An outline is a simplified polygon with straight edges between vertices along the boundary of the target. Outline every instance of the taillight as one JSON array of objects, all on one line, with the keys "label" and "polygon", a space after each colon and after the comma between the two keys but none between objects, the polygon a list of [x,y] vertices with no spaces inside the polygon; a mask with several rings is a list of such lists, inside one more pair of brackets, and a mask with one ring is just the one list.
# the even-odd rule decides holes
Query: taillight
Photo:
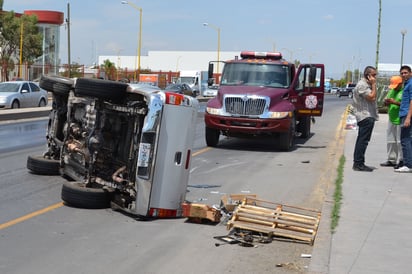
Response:
[{"label": "taillight", "polygon": [[184,95],[170,92],[167,92],[165,93],[166,97],[165,103],[167,104],[176,105],[181,105],[184,100]]},{"label": "taillight", "polygon": [[[180,211],[176,210],[168,209],[154,208],[150,208],[149,212],[149,216],[151,217],[164,218],[169,218],[180,217],[182,214],[180,209]],[[178,213],[179,211],[179,215]]]}]

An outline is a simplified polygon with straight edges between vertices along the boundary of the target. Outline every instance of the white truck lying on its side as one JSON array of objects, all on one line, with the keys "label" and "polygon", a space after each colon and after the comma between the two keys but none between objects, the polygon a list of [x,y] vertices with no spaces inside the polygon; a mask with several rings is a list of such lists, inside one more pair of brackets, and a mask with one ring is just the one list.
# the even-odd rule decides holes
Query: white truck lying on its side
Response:
[{"label": "white truck lying on its side", "polygon": [[61,198],[68,205],[84,208],[99,208],[112,207],[143,218],[159,217],[182,217],[182,204],[185,200],[189,175],[194,134],[198,105],[198,101],[194,98],[180,94],[163,92],[159,90],[130,85],[125,83],[94,79],[79,78],[75,80],[56,76],[43,76],[40,81],[40,86],[53,94],[53,106],[50,114],[47,135],[47,150],[42,156],[28,156],[27,167],[32,173],[38,174],[55,175],[60,174],[69,179],[62,186]]}]

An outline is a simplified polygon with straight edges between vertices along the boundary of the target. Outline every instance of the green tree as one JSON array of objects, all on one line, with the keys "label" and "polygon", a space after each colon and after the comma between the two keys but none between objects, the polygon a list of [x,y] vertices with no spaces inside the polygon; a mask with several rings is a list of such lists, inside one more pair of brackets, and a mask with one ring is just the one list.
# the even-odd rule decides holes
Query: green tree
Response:
[{"label": "green tree", "polygon": [[31,64],[34,59],[42,55],[42,36],[37,26],[37,17],[33,15],[22,15],[18,18],[13,11],[9,12],[4,12],[0,13],[0,62],[3,80],[9,80],[9,72],[12,68],[9,64],[20,59],[20,45],[23,45],[21,53],[22,61]]},{"label": "green tree", "polygon": [[114,76],[116,73],[116,69],[115,64],[108,59],[104,60],[102,65],[101,66],[105,73],[105,79],[112,80],[116,79],[115,78]]}]

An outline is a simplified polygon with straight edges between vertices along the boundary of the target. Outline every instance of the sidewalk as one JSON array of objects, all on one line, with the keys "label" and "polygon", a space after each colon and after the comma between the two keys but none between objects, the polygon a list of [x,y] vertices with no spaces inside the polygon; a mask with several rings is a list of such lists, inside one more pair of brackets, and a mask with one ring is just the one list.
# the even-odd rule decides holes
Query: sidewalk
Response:
[{"label": "sidewalk", "polygon": [[371,172],[352,171],[354,145],[358,130],[347,130],[345,138],[344,153],[346,159],[344,171],[344,181],[342,185],[343,196],[338,227],[331,238],[329,265],[329,273],[333,274],[350,273],[358,274],[401,273],[412,273],[412,174],[396,173],[392,167],[381,167],[380,163],[386,161],[386,129],[388,121],[387,114],[380,114],[380,119],[376,124],[366,154],[366,165],[378,168]]}]

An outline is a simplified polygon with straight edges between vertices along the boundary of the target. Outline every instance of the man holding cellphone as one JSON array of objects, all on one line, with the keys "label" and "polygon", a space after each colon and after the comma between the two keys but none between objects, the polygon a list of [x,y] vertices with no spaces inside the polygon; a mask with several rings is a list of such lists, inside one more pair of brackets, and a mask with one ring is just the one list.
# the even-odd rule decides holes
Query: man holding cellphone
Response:
[{"label": "man holding cellphone", "polygon": [[402,78],[404,82],[404,86],[399,113],[401,129],[401,135],[400,137],[403,155],[403,166],[395,170],[395,172],[406,173],[412,172],[412,131],[411,127],[412,107],[412,81],[410,80],[411,76],[411,68],[405,65],[401,67],[400,72]]},{"label": "man holding cellphone", "polygon": [[353,171],[363,171],[370,172],[375,169],[366,165],[365,164],[365,155],[367,147],[371,137],[375,122],[379,119],[376,98],[377,98],[376,81],[377,72],[375,67],[367,66],[364,70],[363,78],[359,81],[354,89],[353,100],[354,114],[356,118],[358,127],[358,133],[354,149],[353,164]]}]

